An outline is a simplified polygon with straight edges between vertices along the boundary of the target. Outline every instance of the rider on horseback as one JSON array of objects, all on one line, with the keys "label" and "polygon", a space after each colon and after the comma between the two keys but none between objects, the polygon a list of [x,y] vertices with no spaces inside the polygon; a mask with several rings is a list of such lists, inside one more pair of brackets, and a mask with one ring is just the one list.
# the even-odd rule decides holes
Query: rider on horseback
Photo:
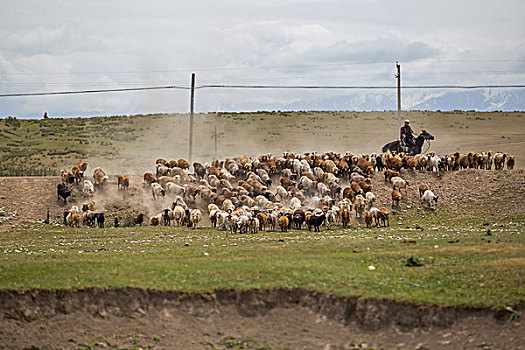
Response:
[{"label": "rider on horseback", "polygon": [[410,126],[410,121],[407,119],[405,122],[404,126],[401,127],[401,143],[407,147],[408,149],[412,149],[415,145],[414,139],[413,132]]}]

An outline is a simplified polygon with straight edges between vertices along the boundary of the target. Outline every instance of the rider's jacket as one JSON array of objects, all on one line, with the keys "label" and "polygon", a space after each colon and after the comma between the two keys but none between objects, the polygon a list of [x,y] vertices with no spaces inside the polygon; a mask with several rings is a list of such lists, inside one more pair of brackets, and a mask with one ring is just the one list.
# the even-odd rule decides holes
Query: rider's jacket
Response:
[{"label": "rider's jacket", "polygon": [[401,136],[403,140],[406,136],[407,137],[411,138],[413,132],[410,126],[411,125],[405,125],[401,127]]}]

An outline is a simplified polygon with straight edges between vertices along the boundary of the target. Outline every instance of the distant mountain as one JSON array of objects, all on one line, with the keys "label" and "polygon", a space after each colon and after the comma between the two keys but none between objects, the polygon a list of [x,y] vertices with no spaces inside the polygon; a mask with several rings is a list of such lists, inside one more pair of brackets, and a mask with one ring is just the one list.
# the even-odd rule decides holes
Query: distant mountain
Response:
[{"label": "distant mountain", "polygon": [[473,90],[471,91],[453,92],[445,93],[440,96],[431,98],[414,105],[409,109],[422,110],[455,110],[453,109],[464,110],[491,111],[497,110],[506,111],[525,110],[525,90],[504,90],[500,91],[494,90]]},{"label": "distant mountain", "polygon": [[[402,104],[404,110],[462,110],[493,111],[497,110],[508,111],[525,110],[525,89],[515,90],[479,90],[444,92],[418,92],[404,91]],[[395,92],[388,91],[383,93],[356,93],[312,100],[300,100],[288,105],[279,107],[283,110],[357,110],[362,111],[385,110],[397,110],[397,100]]]}]

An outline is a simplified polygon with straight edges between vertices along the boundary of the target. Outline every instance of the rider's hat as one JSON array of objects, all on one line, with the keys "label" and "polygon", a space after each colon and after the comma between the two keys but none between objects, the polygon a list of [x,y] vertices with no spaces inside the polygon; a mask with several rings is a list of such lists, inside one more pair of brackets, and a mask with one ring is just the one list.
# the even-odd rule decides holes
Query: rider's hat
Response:
[{"label": "rider's hat", "polygon": [[410,123],[410,121],[408,119],[403,122],[407,123]]}]

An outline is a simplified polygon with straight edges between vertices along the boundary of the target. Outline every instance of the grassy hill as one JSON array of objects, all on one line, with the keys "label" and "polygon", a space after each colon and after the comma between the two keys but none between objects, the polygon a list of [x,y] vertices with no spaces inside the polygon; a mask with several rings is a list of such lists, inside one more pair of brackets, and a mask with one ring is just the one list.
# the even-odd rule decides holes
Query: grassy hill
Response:
[{"label": "grassy hill", "polygon": [[[56,118],[32,120],[4,119],[0,121],[0,175],[52,175],[82,159],[94,166],[102,166],[111,173],[123,172],[130,174],[151,170],[154,160],[159,157],[170,159],[188,158],[189,117],[185,114],[156,114],[152,115],[120,116],[87,118]],[[382,145],[395,139],[397,131],[397,112],[355,112],[269,112],[196,114],[194,128],[194,160],[207,161],[215,155],[214,131],[217,127],[217,156],[222,157],[248,154],[253,155],[270,152],[275,154],[285,151],[325,151],[378,152]],[[525,155],[525,112],[439,112],[413,111],[403,113],[402,119],[409,118],[416,133],[425,128],[436,137],[429,149],[441,154],[456,151],[504,151],[516,155],[518,167],[523,168]]]}]

